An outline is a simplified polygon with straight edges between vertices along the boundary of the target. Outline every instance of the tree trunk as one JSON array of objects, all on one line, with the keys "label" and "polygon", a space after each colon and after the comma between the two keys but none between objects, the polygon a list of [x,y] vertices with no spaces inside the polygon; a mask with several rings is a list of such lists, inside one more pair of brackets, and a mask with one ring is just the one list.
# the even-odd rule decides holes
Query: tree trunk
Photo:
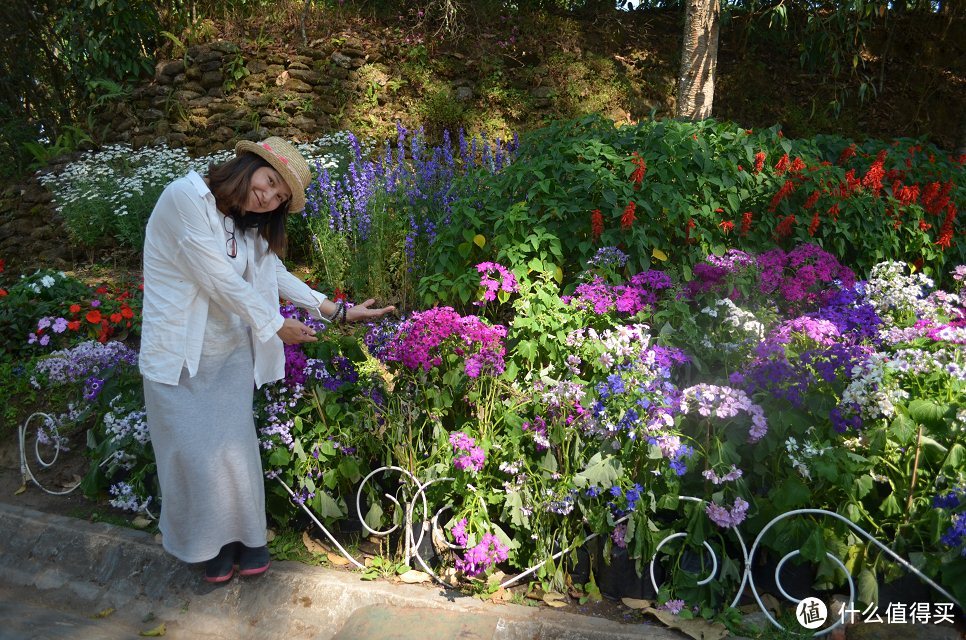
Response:
[{"label": "tree trunk", "polygon": [[676,117],[692,120],[701,120],[711,117],[718,48],[719,30],[720,0],[686,0],[686,15],[680,72],[678,80],[676,112]]}]

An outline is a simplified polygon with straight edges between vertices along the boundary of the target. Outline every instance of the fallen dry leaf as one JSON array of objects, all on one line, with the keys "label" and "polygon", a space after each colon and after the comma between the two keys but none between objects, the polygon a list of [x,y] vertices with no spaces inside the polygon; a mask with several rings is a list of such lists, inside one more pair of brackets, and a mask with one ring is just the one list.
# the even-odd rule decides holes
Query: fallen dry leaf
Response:
[{"label": "fallen dry leaf", "polygon": [[165,624],[161,622],[161,624],[154,628],[149,630],[139,632],[139,635],[145,637],[157,637],[164,636],[166,632]]},{"label": "fallen dry leaf", "polygon": [[320,555],[328,553],[328,551],[325,547],[314,540],[307,531],[303,532],[302,541],[308,551],[313,554]]},{"label": "fallen dry leaf", "polygon": [[650,600],[643,599],[625,598],[621,598],[621,602],[628,608],[637,610],[642,609],[652,608],[654,603]]},{"label": "fallen dry leaf", "polygon": [[14,495],[19,495],[25,492],[27,487],[25,482],[23,482],[19,488],[14,492]]},{"label": "fallen dry leaf", "polygon": [[146,528],[152,524],[152,520],[144,516],[139,515],[132,520],[132,524],[135,528],[142,529]]},{"label": "fallen dry leaf", "polygon": [[330,552],[326,552],[325,554],[329,562],[334,566],[340,567],[349,565],[350,561],[343,556],[337,553]]},{"label": "fallen dry leaf", "polygon": [[491,594],[490,599],[494,604],[499,604],[505,602],[509,602],[513,600],[513,595],[509,590],[502,588],[498,588],[495,592]]},{"label": "fallen dry leaf", "polygon": [[96,619],[99,618],[105,618],[109,616],[115,612],[115,608],[108,607],[91,616]]},{"label": "fallen dry leaf", "polygon": [[567,606],[567,598],[562,594],[554,592],[548,592],[543,595],[542,600],[549,606],[557,608]]},{"label": "fallen dry leaf", "polygon": [[[702,618],[684,619],[668,611],[650,606],[640,606],[638,609],[655,617],[663,624],[669,628],[678,630],[697,640],[720,640],[729,636],[729,631],[723,624],[706,620]],[[626,605],[628,600],[634,603],[643,603],[649,601],[623,598],[622,602]]]},{"label": "fallen dry leaf", "polygon": [[414,569],[411,569],[398,576],[399,580],[404,583],[411,584],[426,582],[430,581],[431,577],[425,572]]}]

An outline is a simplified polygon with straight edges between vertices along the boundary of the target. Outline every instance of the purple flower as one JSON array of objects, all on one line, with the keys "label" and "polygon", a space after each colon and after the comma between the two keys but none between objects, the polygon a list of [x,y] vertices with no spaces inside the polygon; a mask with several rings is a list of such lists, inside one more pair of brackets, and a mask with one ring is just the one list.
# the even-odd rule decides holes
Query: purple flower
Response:
[{"label": "purple flower", "polygon": [[620,548],[625,549],[627,548],[627,542],[625,538],[627,529],[626,524],[622,523],[614,528],[611,535],[614,544]]},{"label": "purple flower", "polygon": [[59,317],[54,321],[52,329],[54,332],[59,334],[64,332],[67,328],[68,322],[64,317]]},{"label": "purple flower", "polygon": [[96,299],[91,301],[91,307],[96,308],[100,306],[101,306],[101,301],[98,299]]},{"label": "purple flower", "polygon": [[740,497],[736,497],[733,508],[729,509],[714,502],[709,502],[706,507],[706,513],[711,520],[720,527],[725,528],[736,527],[741,524],[745,518],[749,507],[749,503]]},{"label": "purple flower", "polygon": [[506,560],[509,556],[509,550],[507,546],[501,543],[495,535],[487,533],[483,536],[479,544],[467,550],[462,558],[457,558],[455,568],[469,576],[476,576],[480,575],[493,566]]},{"label": "purple flower", "polygon": [[468,540],[468,535],[466,529],[468,523],[466,518],[463,518],[452,527],[451,532],[457,545],[461,546],[465,546]]}]

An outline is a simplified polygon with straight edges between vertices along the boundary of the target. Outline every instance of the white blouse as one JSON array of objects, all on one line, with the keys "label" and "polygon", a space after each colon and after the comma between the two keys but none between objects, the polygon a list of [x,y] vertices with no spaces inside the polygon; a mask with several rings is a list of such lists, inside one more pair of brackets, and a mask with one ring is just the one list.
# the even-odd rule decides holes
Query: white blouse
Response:
[{"label": "white blouse", "polygon": [[[226,312],[236,314],[251,329],[255,364],[255,384],[259,386],[285,377],[283,342],[276,334],[284,320],[279,311],[279,294],[308,311],[314,317],[320,317],[319,306],[326,298],[289,273],[261,236],[236,230],[235,237],[239,245],[238,255],[234,260],[227,255],[224,217],[216,208],[214,196],[200,175],[193,171],[173,182],[163,191],[148,221],[143,255],[144,293],[141,347],[139,359],[140,371],[145,378],[165,384],[177,385],[183,368],[187,367],[190,377],[196,374],[201,356],[210,304],[213,300]],[[232,263],[245,259],[245,268]]]}]

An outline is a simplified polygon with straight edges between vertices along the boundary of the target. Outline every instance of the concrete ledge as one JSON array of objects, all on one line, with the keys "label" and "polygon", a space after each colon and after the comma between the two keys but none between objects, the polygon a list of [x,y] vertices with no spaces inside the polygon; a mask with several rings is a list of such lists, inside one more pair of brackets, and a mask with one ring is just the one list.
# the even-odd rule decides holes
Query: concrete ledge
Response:
[{"label": "concrete ledge", "polygon": [[366,615],[361,609],[372,606],[374,614],[387,608],[408,609],[407,620],[438,609],[442,622],[449,618],[453,632],[469,624],[485,637],[505,639],[676,639],[684,636],[656,625],[628,624],[545,609],[513,605],[493,605],[443,588],[361,581],[357,574],[278,561],[266,575],[256,578],[235,578],[225,586],[212,586],[202,581],[200,565],[187,565],[166,554],[150,533],[49,514],[0,502],[0,582],[12,588],[31,589],[67,605],[94,612],[110,607],[138,617],[150,614],[167,625],[170,637],[254,638],[265,640],[300,638],[333,638],[357,611],[356,622]]}]

